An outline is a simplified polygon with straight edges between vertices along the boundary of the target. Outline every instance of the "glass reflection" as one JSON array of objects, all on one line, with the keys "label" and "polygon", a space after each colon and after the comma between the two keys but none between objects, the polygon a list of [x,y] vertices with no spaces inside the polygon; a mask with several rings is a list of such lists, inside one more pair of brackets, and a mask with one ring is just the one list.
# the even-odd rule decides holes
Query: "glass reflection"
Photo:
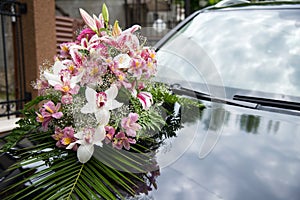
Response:
[{"label": "glass reflection", "polygon": [[257,134],[258,132],[258,128],[260,124],[260,117],[258,116],[250,115],[246,115],[244,114],[240,116],[240,128],[248,133],[250,133]]},{"label": "glass reflection", "polygon": [[[213,83],[208,75],[205,71],[213,67],[217,70],[215,72],[211,71],[211,75],[219,73],[223,81],[221,85],[220,82],[213,82],[217,85],[251,91],[257,91],[274,94],[275,98],[287,100],[300,100],[291,96],[300,97],[300,83],[299,81],[300,69],[299,65],[300,61],[300,26],[299,11],[293,10],[286,11],[274,10],[254,11],[244,12],[235,11],[223,13],[224,12],[204,13],[197,16],[186,28],[175,35],[163,48],[158,51],[158,56],[162,55],[163,59],[160,59],[165,67],[172,68],[176,67],[177,71],[191,82],[202,83],[202,84]],[[192,63],[198,63],[197,68],[190,66]],[[210,59],[213,63],[207,63],[206,59]],[[199,74],[205,75],[204,78],[199,78]],[[180,55],[176,54],[180,51],[185,52]],[[189,60],[183,62],[184,58]],[[183,55],[183,58],[176,58]]]}]

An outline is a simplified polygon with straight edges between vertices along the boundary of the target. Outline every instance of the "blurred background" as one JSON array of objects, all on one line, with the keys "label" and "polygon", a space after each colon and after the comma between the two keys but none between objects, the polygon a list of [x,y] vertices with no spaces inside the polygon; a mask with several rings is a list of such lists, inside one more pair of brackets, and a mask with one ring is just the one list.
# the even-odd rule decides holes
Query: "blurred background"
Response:
[{"label": "blurred background", "polygon": [[118,20],[122,29],[138,24],[142,26],[142,35],[147,37],[147,45],[153,45],[171,29],[193,12],[201,8],[217,3],[219,0],[1,0],[0,3],[0,72],[0,120],[14,118],[19,116],[18,110],[23,108],[25,102],[27,102],[38,94],[32,88],[32,82],[36,80],[39,75],[39,67],[45,63],[53,63],[53,58],[59,50],[60,43],[71,41],[75,39],[78,32],[84,25],[79,13],[79,8],[82,8],[91,14],[100,14],[103,2],[107,5],[110,16],[110,24],[113,24],[115,20]]}]

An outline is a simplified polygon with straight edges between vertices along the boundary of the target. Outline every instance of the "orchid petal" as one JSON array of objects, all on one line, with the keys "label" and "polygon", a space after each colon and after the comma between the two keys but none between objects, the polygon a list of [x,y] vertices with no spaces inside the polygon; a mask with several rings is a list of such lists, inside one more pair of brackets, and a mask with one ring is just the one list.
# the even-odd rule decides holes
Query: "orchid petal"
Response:
[{"label": "orchid petal", "polygon": [[125,69],[129,68],[130,66],[131,57],[127,54],[121,54],[117,55],[114,59],[115,62],[116,60],[118,64],[118,68]]},{"label": "orchid petal", "polygon": [[105,109],[100,109],[102,110],[97,110],[97,112],[95,112],[95,116],[97,121],[100,125],[107,125],[109,121],[110,117],[110,113],[109,110]]},{"label": "orchid petal", "polygon": [[104,126],[98,126],[95,131],[94,140],[94,144],[98,146],[102,147],[102,142],[105,138],[106,136],[106,132]]},{"label": "orchid petal", "polygon": [[75,146],[76,142],[72,142],[74,143],[70,143],[66,148],[67,149],[71,149]]},{"label": "orchid petal", "polygon": [[79,75],[75,76],[72,77],[70,83],[70,87],[73,88],[75,87],[76,83],[80,82],[82,77],[84,73],[82,71]]},{"label": "orchid petal", "polygon": [[85,113],[91,113],[95,112],[95,106],[89,103],[85,104],[81,109],[81,113],[87,114]]},{"label": "orchid petal", "polygon": [[106,95],[107,95],[107,99],[109,100],[113,99],[117,96],[118,92],[118,89],[116,85],[114,84],[112,85],[111,86],[111,87],[105,91]]},{"label": "orchid petal", "polygon": [[85,145],[80,145],[77,151],[77,155],[78,159],[81,163],[85,163],[92,157],[94,150],[94,145],[92,144],[87,144]]},{"label": "orchid petal", "polygon": [[106,104],[106,109],[111,110],[121,107],[123,104],[124,103],[121,103],[116,100],[110,100],[112,101],[108,101]]},{"label": "orchid petal", "polygon": [[96,96],[97,92],[96,91],[89,87],[87,87],[85,93],[86,98],[88,102],[96,105]]},{"label": "orchid petal", "polygon": [[78,132],[75,134],[74,135],[75,138],[79,139],[83,139],[84,135],[85,134],[81,131],[79,132]]},{"label": "orchid petal", "polygon": [[53,74],[57,74],[56,75],[60,73],[60,71],[67,68],[61,61],[56,61],[54,65],[53,66]]},{"label": "orchid petal", "polygon": [[62,83],[58,75],[53,74],[48,72],[49,71],[44,71],[44,76],[48,81],[48,83],[52,86],[58,85],[56,84],[62,85]]},{"label": "orchid petal", "polygon": [[62,112],[59,112],[52,114],[52,117],[56,119],[60,119],[63,115],[63,113]]}]

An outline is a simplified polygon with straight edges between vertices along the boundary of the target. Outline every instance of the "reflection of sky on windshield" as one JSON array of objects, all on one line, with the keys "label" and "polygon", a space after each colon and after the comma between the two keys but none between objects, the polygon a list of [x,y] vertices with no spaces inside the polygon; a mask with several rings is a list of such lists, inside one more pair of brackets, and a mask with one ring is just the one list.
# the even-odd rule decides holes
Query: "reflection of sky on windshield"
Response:
[{"label": "reflection of sky on windshield", "polygon": [[[176,48],[181,50],[185,47],[186,51],[183,55],[194,55],[193,60],[189,63],[198,63],[203,58],[199,53],[199,49],[204,49],[208,57],[212,60],[213,64],[221,75],[225,86],[268,92],[274,92],[278,94],[294,95],[300,96],[300,31],[299,23],[300,19],[300,15],[299,11],[281,12],[279,15],[277,11],[264,11],[260,13],[256,11],[245,13],[238,12],[224,13],[220,12],[199,14],[186,30],[183,37],[182,35],[173,41],[170,51],[177,51]],[[185,66],[179,66],[178,69],[183,77],[185,75],[192,80],[197,79],[197,74],[193,73],[188,66],[188,63],[179,63]],[[197,43],[198,49],[182,46],[182,41],[179,47],[175,45],[178,40],[185,40],[187,44],[192,42]],[[168,58],[173,67],[179,62],[175,60],[173,55],[172,59]],[[297,15],[298,21],[292,18]],[[209,79],[205,73],[204,79]],[[204,67],[200,70],[201,74]]]},{"label": "reflection of sky on windshield", "polygon": [[[237,128],[245,111],[242,109],[237,109],[229,113],[229,120],[223,125],[221,138],[211,153],[203,159],[199,159],[199,152],[200,146],[204,139],[206,128],[203,122],[201,127],[188,127],[197,131],[197,136],[188,150],[177,160],[166,168],[163,167],[161,175],[158,179],[158,191],[154,191],[153,196],[158,198],[163,197],[172,197],[172,199],[200,199],[195,197],[203,196],[203,199],[252,199],[297,199],[300,194],[299,190],[300,170],[300,153],[299,149],[300,133],[299,135],[300,124],[293,126],[289,121],[279,121],[286,118],[282,115],[278,114],[271,116],[266,115],[260,118],[260,122],[257,128],[257,134],[253,134]],[[173,151],[171,150],[162,155],[165,157],[172,156]],[[277,121],[281,124],[274,123],[274,127],[270,128],[270,121]],[[180,146],[180,142],[172,146],[172,149],[176,149]],[[211,116],[206,109],[206,118]]]}]

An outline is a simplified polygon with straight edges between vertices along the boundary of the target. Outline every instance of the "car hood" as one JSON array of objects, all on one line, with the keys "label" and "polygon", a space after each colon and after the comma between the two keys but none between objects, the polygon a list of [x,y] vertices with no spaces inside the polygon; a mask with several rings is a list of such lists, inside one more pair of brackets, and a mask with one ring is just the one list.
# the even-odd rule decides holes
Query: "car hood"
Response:
[{"label": "car hood", "polygon": [[[154,199],[227,199],[231,200],[236,199],[240,200],[267,199],[300,199],[300,193],[300,117],[243,108],[213,103],[207,104],[207,108],[202,111],[196,119],[183,123],[183,128],[178,131],[176,137],[170,138],[161,146],[157,154],[157,159],[161,173],[157,180],[157,189],[150,192],[150,197]],[[185,117],[189,117],[188,112]]]}]

